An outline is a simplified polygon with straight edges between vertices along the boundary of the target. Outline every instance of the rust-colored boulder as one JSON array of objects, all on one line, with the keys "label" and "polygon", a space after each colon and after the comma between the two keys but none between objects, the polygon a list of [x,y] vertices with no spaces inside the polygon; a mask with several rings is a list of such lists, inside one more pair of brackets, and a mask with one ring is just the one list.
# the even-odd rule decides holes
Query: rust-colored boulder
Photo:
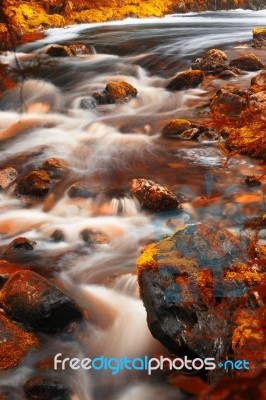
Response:
[{"label": "rust-colored boulder", "polygon": [[94,99],[96,100],[98,104],[107,104],[124,103],[137,96],[137,89],[130,84],[126,82],[119,82],[115,83],[108,83],[105,88],[105,90],[101,93],[97,92],[93,94]]},{"label": "rust-colored boulder", "polygon": [[181,119],[172,119],[174,120],[170,120],[164,127],[162,131],[162,135],[165,137],[170,138],[178,136],[185,131],[191,127],[191,122],[187,121],[189,120]]},{"label": "rust-colored boulder", "polygon": [[84,243],[89,246],[99,245],[109,243],[109,238],[103,232],[95,231],[94,231],[90,229],[85,229],[80,232],[80,235]]},{"label": "rust-colored boulder", "polygon": [[30,252],[34,250],[34,249],[37,244],[36,242],[28,239],[24,237],[19,237],[15,239],[6,247],[5,246],[4,253],[5,256],[10,255],[18,255],[26,252]]},{"label": "rust-colored boulder", "polygon": [[29,328],[39,331],[50,332],[54,332],[62,330],[68,324],[75,320],[82,319],[82,313],[79,307],[72,298],[56,287],[50,282],[41,276],[34,272],[29,270],[23,270],[12,274],[2,289],[0,295],[0,302],[1,306],[5,311],[14,320],[22,323]]},{"label": "rust-colored boulder", "polygon": [[12,322],[5,316],[2,314],[0,314],[0,332],[1,344],[0,367],[0,372],[14,368],[20,364],[27,353],[32,348],[37,346],[39,342],[36,336],[32,333],[27,332]]},{"label": "rust-colored boulder", "polygon": [[155,181],[140,178],[136,178],[131,181],[131,191],[134,195],[139,201],[142,208],[148,210],[152,212],[160,212],[178,210],[182,210],[180,203],[176,196],[165,186],[154,182]]},{"label": "rust-colored boulder", "polygon": [[55,399],[62,400],[71,400],[71,394],[68,388],[66,388],[64,384],[58,380],[54,378],[45,377],[39,376],[41,377],[36,377],[32,378],[25,383],[23,387],[25,395],[28,400],[51,400]]},{"label": "rust-colored boulder", "polygon": [[52,57],[72,57],[74,54],[71,48],[67,46],[56,45],[52,45],[46,50],[46,54],[47,54]]},{"label": "rust-colored boulder", "polygon": [[238,89],[238,88],[231,86],[227,86],[218,90],[212,97],[210,101],[210,107],[213,114],[216,118],[222,119],[226,117],[230,119],[234,119],[239,118],[241,112],[245,110],[248,106],[248,100],[249,94],[247,91]]},{"label": "rust-colored boulder", "polygon": [[262,71],[262,72],[258,74],[254,77],[251,80],[251,85],[249,89],[253,92],[255,93],[257,92],[266,91],[266,71]]},{"label": "rust-colored boulder", "polygon": [[238,69],[249,71],[257,71],[261,69],[263,69],[264,65],[260,58],[255,55],[251,53],[247,53],[249,54],[242,55],[230,61],[229,65],[233,67],[240,68]]},{"label": "rust-colored boulder", "polygon": [[266,27],[263,27],[259,28],[254,28],[253,31],[253,43],[255,48],[262,48],[266,47]]},{"label": "rust-colored boulder", "polygon": [[85,45],[83,44],[71,44],[69,47],[69,48],[74,56],[87,55],[92,54],[91,50]]},{"label": "rust-colored boulder", "polygon": [[50,187],[50,178],[46,171],[40,170],[34,170],[29,173],[20,180],[16,188],[16,194],[21,195],[26,195],[36,197],[43,197],[48,194]]},{"label": "rust-colored boulder", "polygon": [[5,190],[17,179],[18,175],[18,173],[16,169],[12,167],[8,167],[3,170],[0,171],[0,191],[4,191]]},{"label": "rust-colored boulder", "polygon": [[176,91],[177,90],[182,90],[192,88],[194,88],[198,86],[202,83],[204,78],[204,74],[202,71],[198,70],[193,70],[191,71],[186,71],[179,74],[170,80],[170,81],[167,86],[167,89],[170,90]]},{"label": "rust-colored boulder", "polygon": [[42,170],[46,171],[48,175],[52,178],[56,178],[62,176],[63,174],[66,170],[66,166],[64,161],[57,158],[49,158],[42,163]]},{"label": "rust-colored boulder", "polygon": [[[147,321],[152,334],[173,353],[179,356],[186,355],[191,355],[192,359],[197,357],[201,358],[212,357],[220,361],[227,359],[237,359],[239,352],[244,351],[250,342],[247,358],[252,360],[252,343],[262,350],[263,346],[263,327],[259,318],[260,306],[260,300],[256,299],[253,292],[263,283],[263,274],[258,259],[250,260],[249,242],[247,238],[236,236],[225,228],[196,224],[179,229],[171,236],[146,247],[137,262],[139,287],[142,299],[147,312]],[[245,340],[240,342],[243,318],[246,322]],[[249,321],[243,317],[240,310],[247,312]],[[215,370],[210,373],[219,375],[222,371]]]}]

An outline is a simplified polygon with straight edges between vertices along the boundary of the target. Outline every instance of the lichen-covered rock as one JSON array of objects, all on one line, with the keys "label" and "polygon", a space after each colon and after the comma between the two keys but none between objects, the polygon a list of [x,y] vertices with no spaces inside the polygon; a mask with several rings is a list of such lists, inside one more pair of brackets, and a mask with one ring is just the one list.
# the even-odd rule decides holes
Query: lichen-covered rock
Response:
[{"label": "lichen-covered rock", "polygon": [[7,317],[0,313],[0,341],[1,345],[0,368],[0,372],[7,370],[12,369],[18,366],[26,355],[29,350],[37,346],[39,342],[38,338],[32,333],[27,332],[17,325],[10,321]]},{"label": "lichen-covered rock", "polygon": [[[263,275],[256,265],[256,261],[250,263],[249,256],[249,243],[247,238],[241,238],[231,233],[227,229],[213,226],[209,227],[202,224],[186,226],[178,230],[171,236],[146,247],[137,262],[139,287],[142,299],[147,312],[147,321],[152,334],[173,353],[179,355],[190,355],[201,358],[213,357],[217,360],[233,359],[246,345],[248,340],[253,341],[263,348],[262,333],[263,329],[255,310],[259,310],[260,304],[254,297],[253,292],[257,286],[263,283]],[[239,333],[235,330],[240,328],[240,309],[248,311],[253,310],[249,315],[253,321],[254,329],[246,330],[247,337],[244,344],[238,342]],[[251,351],[248,357],[252,357]]]},{"label": "lichen-covered rock", "polygon": [[248,101],[249,95],[248,91],[242,90],[232,86],[227,86],[218,90],[212,97],[210,101],[210,107],[212,112],[215,117],[222,120],[225,117],[231,119],[236,119],[240,117],[241,112],[245,110],[248,106]]},{"label": "lichen-covered rock", "polygon": [[64,161],[57,158],[49,158],[42,163],[42,170],[46,171],[51,178],[56,178],[62,176],[63,174],[66,170],[66,165]]},{"label": "lichen-covered rock", "polygon": [[204,74],[202,71],[198,70],[191,70],[193,71],[188,71],[182,72],[170,80],[170,81],[167,86],[167,89],[175,91],[176,90],[182,90],[192,88],[194,88],[198,86],[202,83],[204,78]]},{"label": "lichen-covered rock", "polygon": [[257,48],[262,48],[266,47],[266,27],[262,27],[260,28],[254,28],[253,31],[253,39],[254,47]]},{"label": "lichen-covered rock", "polygon": [[89,246],[100,245],[109,243],[110,240],[109,239],[107,235],[106,235],[102,232],[96,231],[89,229],[85,229],[80,232],[80,235],[84,243]]},{"label": "lichen-covered rock", "polygon": [[79,307],[72,298],[60,290],[47,280],[33,271],[26,270],[12,274],[2,289],[0,295],[0,302],[1,306],[10,317],[14,320],[22,323],[29,328],[40,331],[49,332],[54,332],[62,330],[68,324],[75,320],[82,319],[82,313]]},{"label": "lichen-covered rock", "polygon": [[71,400],[71,393],[69,389],[65,387],[63,383],[54,378],[44,377],[41,376],[39,377],[32,378],[25,383],[23,387],[25,395],[28,400],[57,400],[55,399],[62,400]]},{"label": "lichen-covered rock", "polygon": [[72,57],[74,54],[71,48],[67,46],[56,45],[52,45],[46,50],[46,54],[47,54],[52,57]]},{"label": "lichen-covered rock", "polygon": [[50,187],[50,178],[46,171],[38,170],[34,170],[36,171],[32,171],[25,176],[19,181],[17,186],[16,189],[16,194],[21,195],[25,195],[37,197],[43,197],[48,194]]},{"label": "lichen-covered rock", "polygon": [[217,140],[217,134],[215,131],[211,130],[206,127],[202,125],[194,124],[186,120],[180,119],[175,119],[169,121],[164,127],[162,131],[162,136],[169,138],[177,138],[183,140],[195,140],[199,139],[208,140]]},{"label": "lichen-covered rock", "polygon": [[154,182],[155,181],[138,178],[134,178],[131,183],[131,191],[136,197],[139,201],[142,208],[152,212],[160,212],[178,210],[182,210],[180,203],[176,196],[165,186]]},{"label": "lichen-covered rock", "polygon": [[16,169],[12,167],[8,167],[3,170],[0,171],[0,191],[4,191],[5,190],[17,179],[18,175],[18,173]]},{"label": "lichen-covered rock", "polygon": [[93,94],[94,99],[96,100],[98,104],[107,104],[124,103],[137,96],[137,89],[133,87],[133,86],[126,82],[118,82],[116,83],[108,83],[105,88],[105,90],[101,93],[97,92]]},{"label": "lichen-covered rock", "polygon": [[238,69],[249,71],[257,71],[263,69],[264,65],[262,61],[261,61],[259,57],[251,53],[247,53],[249,54],[242,55],[230,61],[229,65],[233,67],[240,68]]},{"label": "lichen-covered rock", "polygon": [[162,135],[165,137],[170,138],[178,136],[185,131],[191,127],[191,122],[187,120],[183,119],[172,119],[174,120],[170,120],[164,127],[162,131]]}]

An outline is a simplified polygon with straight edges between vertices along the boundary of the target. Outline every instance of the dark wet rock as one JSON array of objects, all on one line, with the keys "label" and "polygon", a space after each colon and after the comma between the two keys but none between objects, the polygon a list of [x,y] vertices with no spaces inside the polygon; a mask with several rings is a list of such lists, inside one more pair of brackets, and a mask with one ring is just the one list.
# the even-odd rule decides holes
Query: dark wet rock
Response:
[{"label": "dark wet rock", "polygon": [[167,138],[177,138],[181,140],[195,140],[199,139],[206,140],[217,140],[217,133],[213,131],[202,125],[194,124],[186,120],[180,119],[176,119],[174,120],[170,120],[165,126],[162,131],[162,135]]},{"label": "dark wet rock", "polygon": [[152,212],[160,212],[177,210],[181,210],[181,206],[179,201],[175,195],[165,186],[154,182],[154,181],[146,179],[136,178],[131,181],[131,191],[134,195],[139,201],[142,208],[148,210]]},{"label": "dark wet rock", "polygon": [[237,72],[230,69],[225,69],[225,70],[221,72],[217,75],[218,77],[218,78],[226,80],[233,79],[237,77]]},{"label": "dark wet rock", "polygon": [[229,67],[226,62],[227,58],[225,53],[218,49],[211,49],[204,54],[202,58],[197,59],[193,65],[193,69],[203,71],[205,75],[213,75],[218,76],[223,79],[229,79],[229,77],[235,76],[238,72],[237,68]]},{"label": "dark wet rock", "polygon": [[51,235],[50,237],[52,241],[57,242],[61,242],[65,240],[65,236],[63,231],[59,229],[56,229]]},{"label": "dark wet rock", "polygon": [[262,185],[261,184],[263,179],[262,176],[258,175],[249,175],[247,176],[246,176],[245,180],[245,184],[248,186],[253,187]]},{"label": "dark wet rock", "polygon": [[95,231],[94,231],[90,229],[85,229],[79,233],[82,239],[86,245],[91,246],[95,245],[99,245],[109,243],[109,238],[103,232]]},{"label": "dark wet rock", "polygon": [[167,89],[175,91],[176,90],[182,90],[192,88],[194,88],[198,86],[202,83],[204,78],[204,74],[202,71],[198,70],[194,70],[192,71],[188,71],[182,72],[170,80],[170,81],[167,86]]},{"label": "dark wet rock", "polygon": [[82,44],[71,44],[69,47],[69,48],[74,56],[88,55],[93,53],[91,51],[86,45]]},{"label": "dark wet rock", "polygon": [[261,27],[263,28],[257,28],[253,29],[253,44],[255,48],[262,48],[266,47],[266,27]]},{"label": "dark wet rock", "polygon": [[[240,344],[241,336],[242,316],[239,309],[243,308],[245,312],[250,310],[245,308],[251,298],[252,286],[263,282],[263,276],[253,269],[253,265],[248,261],[249,253],[249,243],[247,238],[241,238],[220,227],[195,224],[179,229],[171,236],[146,247],[137,263],[139,284],[142,299],[147,312],[147,321],[152,334],[157,339],[173,353],[179,356],[185,355],[198,358],[213,357],[217,360],[234,359],[240,349],[244,349],[249,340],[257,334],[262,335],[262,326],[254,324],[252,329],[249,323],[250,332]],[[262,340],[258,338],[258,343],[263,346]],[[257,302],[252,307],[259,307]]]},{"label": "dark wet rock", "polygon": [[56,45],[52,45],[46,50],[46,54],[47,54],[52,57],[72,57],[74,54],[74,52],[67,46]]},{"label": "dark wet rock", "polygon": [[14,272],[20,271],[23,269],[28,269],[19,264],[15,264],[3,259],[0,259],[0,290],[9,278]]},{"label": "dark wet rock", "polygon": [[71,394],[68,388],[61,382],[54,378],[44,377],[35,377],[26,382],[23,387],[25,395],[28,400],[71,400]]},{"label": "dark wet rock", "polygon": [[95,99],[98,104],[107,104],[124,103],[137,96],[137,89],[130,84],[126,82],[119,82],[115,83],[108,83],[105,88],[105,90],[101,93],[97,92],[93,94],[93,98]]},{"label": "dark wet rock", "polygon": [[0,191],[4,191],[5,190],[17,179],[18,175],[18,173],[16,169],[11,167],[9,167],[2,170],[0,172]]},{"label": "dark wet rock", "polygon": [[56,178],[62,176],[63,174],[66,170],[66,165],[64,161],[60,159],[56,158],[49,158],[42,163],[42,170],[46,171],[48,175],[52,178]]},{"label": "dark wet rock", "polygon": [[178,136],[185,131],[191,127],[191,122],[187,120],[183,119],[172,119],[174,120],[170,120],[164,127],[162,131],[162,135],[167,138],[170,138]]},{"label": "dark wet rock", "polygon": [[35,247],[37,244],[36,242],[28,239],[24,237],[19,237],[15,239],[4,249],[4,254],[7,255],[19,253],[29,252],[33,251]]},{"label": "dark wet rock", "polygon": [[[0,368],[0,372],[7,370],[12,369],[18,366],[24,358],[29,350],[37,346],[39,342],[37,338],[34,334],[27,332],[23,329],[12,322],[5,316],[2,314],[0,314],[0,341],[1,345]],[[1,388],[0,391],[1,394]]]},{"label": "dark wet rock", "polygon": [[97,103],[96,98],[94,98],[90,96],[81,98],[79,106],[81,109],[88,110],[94,109],[97,105]]},{"label": "dark wet rock", "polygon": [[40,331],[49,332],[61,331],[66,325],[74,321],[82,318],[82,313],[79,307],[72,298],[60,290],[47,280],[33,271],[27,270],[23,270],[12,275],[5,284],[0,294],[0,304],[7,314],[14,320],[22,323],[29,328]]},{"label": "dark wet rock", "polygon": [[210,101],[210,107],[212,112],[214,116],[221,119],[225,117],[234,119],[235,118],[239,118],[241,112],[245,110],[248,106],[248,99],[249,95],[248,91],[242,90],[232,86],[227,86],[218,90],[212,97]]},{"label": "dark wet rock", "polygon": [[67,193],[70,198],[91,198],[95,197],[95,193],[91,188],[89,184],[85,182],[80,181],[73,184],[72,184]]},{"label": "dark wet rock", "polygon": [[233,67],[240,68],[238,69],[249,71],[257,71],[264,68],[263,62],[260,59],[260,58],[255,55],[251,53],[247,53],[249,54],[242,55],[230,61],[229,65]]},{"label": "dark wet rock", "polygon": [[251,85],[249,89],[253,92],[255,93],[257,92],[266,91],[266,71],[262,71],[262,72],[258,74],[254,77],[251,80]]},{"label": "dark wet rock", "polygon": [[36,197],[43,197],[48,194],[50,187],[50,178],[46,171],[38,170],[34,171],[32,171],[22,178],[18,183],[16,189],[16,194],[21,195],[26,195]]}]

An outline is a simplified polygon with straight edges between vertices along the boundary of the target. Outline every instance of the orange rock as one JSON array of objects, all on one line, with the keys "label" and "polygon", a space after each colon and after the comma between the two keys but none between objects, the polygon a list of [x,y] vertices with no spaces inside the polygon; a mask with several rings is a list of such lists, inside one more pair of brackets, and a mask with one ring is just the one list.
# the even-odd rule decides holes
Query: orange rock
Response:
[{"label": "orange rock", "polygon": [[45,196],[48,192],[50,187],[50,179],[48,174],[44,171],[40,170],[41,171],[35,170],[37,171],[32,171],[22,178],[19,182],[16,188],[16,193],[19,195],[25,195],[41,197]]},{"label": "orange rock", "polygon": [[15,368],[19,364],[20,364],[27,353],[30,349],[37,346],[39,342],[38,338],[33,334],[25,331],[20,327],[16,325],[12,322],[4,315],[0,314],[0,327],[1,345],[0,368],[0,372],[10,369]]},{"label": "orange rock", "polygon": [[249,71],[257,71],[261,69],[263,69],[264,65],[260,58],[255,55],[251,53],[250,53],[243,55],[236,58],[230,61],[229,65],[233,67],[240,68],[238,69]]},{"label": "orange rock", "polygon": [[185,89],[194,88],[198,86],[199,84],[203,82],[204,74],[201,70],[195,70],[191,71],[186,71],[179,74],[176,77],[172,78],[167,86],[167,89],[172,90],[181,90]]},{"label": "orange rock", "polygon": [[183,132],[191,127],[191,123],[187,120],[183,119],[174,119],[172,120],[171,120],[165,125],[163,129],[162,134],[165,137],[172,137],[180,135]]}]

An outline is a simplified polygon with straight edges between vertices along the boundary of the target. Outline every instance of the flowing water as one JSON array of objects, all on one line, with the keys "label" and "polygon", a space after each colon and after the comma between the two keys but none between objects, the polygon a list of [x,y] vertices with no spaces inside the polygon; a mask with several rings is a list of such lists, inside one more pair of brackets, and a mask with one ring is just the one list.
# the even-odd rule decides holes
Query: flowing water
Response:
[{"label": "flowing water", "polygon": [[[167,16],[163,19],[129,20],[121,22],[82,25],[61,29],[48,30],[44,39],[22,45],[16,49],[16,58],[12,52],[0,55],[0,61],[10,66],[13,76],[23,77],[21,87],[4,96],[0,103],[0,167],[13,166],[22,174],[40,167],[44,160],[53,157],[63,159],[69,170],[64,179],[58,181],[44,203],[32,202],[14,196],[13,187],[6,193],[0,194],[0,223],[1,245],[5,246],[18,236],[24,236],[38,243],[34,253],[20,261],[46,276],[52,277],[65,286],[90,315],[90,321],[76,334],[75,341],[60,338],[46,339],[46,344],[40,353],[29,359],[14,373],[5,376],[5,383],[16,386],[29,377],[36,362],[53,356],[62,350],[67,355],[121,357],[125,355],[132,358],[145,355],[166,354],[166,350],[151,336],[147,327],[145,311],[139,298],[135,265],[142,248],[158,236],[158,220],[140,209],[139,204],[129,193],[129,181],[135,177],[149,178],[166,185],[177,194],[185,197],[184,214],[172,221],[172,228],[164,228],[163,233],[188,222],[196,222],[208,217],[224,220],[234,228],[239,228],[245,219],[259,214],[265,209],[259,189],[248,189],[243,183],[244,175],[264,172],[262,162],[243,156],[235,156],[224,169],[225,158],[214,142],[189,142],[163,139],[159,132],[170,118],[186,118],[198,122],[208,118],[206,104],[212,93],[227,82],[215,78],[200,88],[172,93],[165,90],[168,80],[177,73],[190,67],[193,61],[209,48],[217,47],[225,50],[229,57],[246,52],[252,37],[251,28],[265,24],[266,12],[239,11]],[[165,400],[184,398],[179,392],[165,384],[163,375],[147,377],[146,373],[123,373],[113,377],[109,371],[95,374],[74,371],[63,376],[70,383],[75,394],[73,399],[88,400],[108,399],[127,400],[138,398],[149,400],[162,391]],[[138,96],[126,104],[81,108],[81,101],[91,104],[91,95],[94,91],[103,90],[107,82],[127,81],[138,89]],[[93,54],[70,58],[52,59],[44,54],[50,43],[85,43]],[[72,199],[67,194],[68,187],[76,181],[85,181],[98,193],[94,199]],[[110,242],[92,249],[85,246],[79,233],[86,228],[101,231],[109,237]],[[229,83],[247,88],[254,73],[242,75]],[[64,241],[56,243],[49,238],[56,229],[64,232]],[[203,195],[209,200],[204,208],[194,200]],[[251,49],[266,61],[264,51]]]}]

